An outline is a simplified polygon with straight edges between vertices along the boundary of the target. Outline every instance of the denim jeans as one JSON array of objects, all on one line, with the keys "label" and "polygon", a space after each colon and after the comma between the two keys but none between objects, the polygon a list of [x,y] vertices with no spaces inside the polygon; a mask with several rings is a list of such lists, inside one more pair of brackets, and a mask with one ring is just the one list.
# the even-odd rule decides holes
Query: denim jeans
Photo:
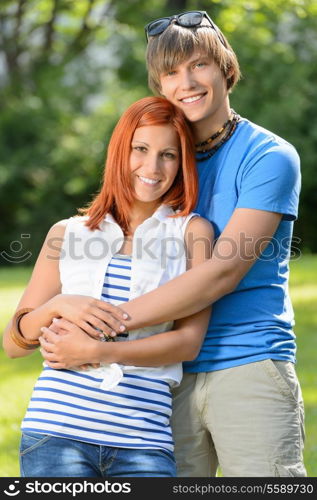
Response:
[{"label": "denim jeans", "polygon": [[173,453],[167,450],[157,449],[141,449],[119,448],[97,445],[69,439],[29,432],[24,432],[21,439],[20,454],[20,468],[22,477],[176,477],[176,468]]}]

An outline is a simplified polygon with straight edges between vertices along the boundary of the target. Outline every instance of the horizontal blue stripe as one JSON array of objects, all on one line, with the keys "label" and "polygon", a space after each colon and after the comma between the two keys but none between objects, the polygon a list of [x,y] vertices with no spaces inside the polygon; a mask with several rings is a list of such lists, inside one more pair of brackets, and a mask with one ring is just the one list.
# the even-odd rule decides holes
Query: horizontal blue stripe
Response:
[{"label": "horizontal blue stripe", "polygon": [[111,406],[119,408],[130,409],[140,411],[147,413],[153,413],[161,416],[165,418],[169,418],[169,414],[161,412],[157,410],[137,407],[129,406],[118,403],[110,402],[111,401],[98,400],[98,399],[80,395],[70,392],[51,388],[39,387],[34,387],[34,391],[40,390],[44,392],[50,392],[62,394],[68,396],[76,397],[76,398],[91,402],[96,402],[107,406]]},{"label": "horizontal blue stripe", "polygon": [[168,388],[170,387],[168,383],[166,381],[162,380],[155,379],[138,375],[125,373],[124,375],[125,379],[126,377],[143,380],[148,381],[154,383],[161,384],[167,386]]},{"label": "horizontal blue stripe", "polygon": [[129,298],[125,297],[122,297],[106,294],[103,293],[102,296],[103,297],[115,300],[123,301],[125,302],[129,301]]},{"label": "horizontal blue stripe", "polygon": [[130,276],[126,276],[120,275],[109,273],[107,271],[106,276],[109,277],[118,278],[127,280],[131,280],[131,277]]},{"label": "horizontal blue stripe", "polygon": [[[109,411],[100,410],[95,408],[90,408],[86,406],[85,407],[71,403],[53,399],[47,398],[38,398],[32,397],[31,400],[33,402],[44,402],[51,403],[81,410],[82,411],[89,411],[94,413],[98,413],[104,415],[112,415],[131,420],[138,420],[142,421],[161,427],[166,428],[166,424],[160,422],[156,420],[150,419],[146,417],[140,417],[128,415],[121,413]],[[32,409],[30,408],[27,410],[29,411]]]},{"label": "horizontal blue stripe", "polygon": [[163,396],[172,399],[172,397],[170,393],[168,392],[164,392],[159,390],[153,389],[151,389],[147,387],[145,388],[122,382],[121,381],[119,385],[137,390],[140,390],[144,392],[149,392],[162,395]]},{"label": "horizontal blue stripe", "polygon": [[[58,437],[64,437],[72,440],[76,440],[76,436],[72,436],[71,435],[53,431],[44,432],[43,429],[36,429],[22,426],[22,431],[36,432],[42,435],[50,435]],[[124,442],[121,447],[128,448],[146,448],[151,449],[155,448],[160,449],[170,449],[169,443],[165,447],[161,445],[161,446],[155,444],[151,445],[147,444],[130,443]],[[80,436],[80,441],[85,442],[104,445],[107,446],[120,447],[120,442],[119,443],[103,440],[88,439]],[[172,441],[171,445],[174,443]]]},{"label": "horizontal blue stripe", "polygon": [[[28,408],[28,412],[36,412],[47,413],[55,415],[60,415],[70,417],[75,419],[104,424],[105,425],[110,425],[116,427],[125,428],[140,431],[150,432],[156,434],[164,434],[171,437],[171,432],[155,429],[143,427],[139,427],[122,423],[116,422],[109,420],[105,420],[87,417],[66,412],[56,410],[52,410],[43,408]],[[64,425],[63,422],[56,421],[56,425]],[[121,418],[125,418],[123,415]]]},{"label": "horizontal blue stripe", "polygon": [[[133,268],[126,266],[121,265],[110,263],[109,262],[108,267],[112,267],[122,269],[130,270]],[[119,258],[118,260],[120,260]]]},{"label": "horizontal blue stripe", "polygon": [[132,257],[128,255],[124,256],[121,255],[119,256],[114,255],[111,260],[116,260],[121,262],[123,261],[132,262]]},{"label": "horizontal blue stripe", "polygon": [[79,372],[71,370],[64,369],[58,370],[52,368],[47,366],[45,366],[43,371],[49,371],[53,373],[61,373],[70,374],[76,377],[81,377],[79,378],[87,379],[91,380],[92,379],[98,382],[102,382],[103,378],[99,378],[92,376],[86,374],[82,372]]},{"label": "horizontal blue stripe", "polygon": [[107,288],[112,288],[120,290],[130,291],[130,287],[127,287],[116,285],[104,283],[104,287]]},{"label": "horizontal blue stripe", "polygon": [[[103,434],[110,435],[118,437],[126,438],[127,435],[114,432],[108,432],[103,430],[93,429],[87,429],[87,427],[84,427],[66,423],[58,424],[65,427],[82,431],[89,432],[97,434]],[[129,435],[129,439],[137,439],[149,441],[157,443],[164,443],[168,444],[169,441],[159,439],[155,439],[151,438],[151,439],[141,436],[143,435],[133,436]],[[24,418],[24,422],[33,422],[31,421],[45,423],[51,425],[58,425],[55,421],[45,419],[35,418],[34,419],[30,418]]]}]

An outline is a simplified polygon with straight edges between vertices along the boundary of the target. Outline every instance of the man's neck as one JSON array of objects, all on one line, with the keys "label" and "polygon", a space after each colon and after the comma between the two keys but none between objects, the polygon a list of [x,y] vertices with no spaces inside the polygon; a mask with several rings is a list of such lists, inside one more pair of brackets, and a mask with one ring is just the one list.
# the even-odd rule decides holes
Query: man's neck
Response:
[{"label": "man's neck", "polygon": [[200,121],[192,123],[192,127],[194,132],[195,143],[201,142],[207,139],[217,132],[231,116],[231,110],[230,105],[228,97],[223,106],[219,107],[213,114]]}]

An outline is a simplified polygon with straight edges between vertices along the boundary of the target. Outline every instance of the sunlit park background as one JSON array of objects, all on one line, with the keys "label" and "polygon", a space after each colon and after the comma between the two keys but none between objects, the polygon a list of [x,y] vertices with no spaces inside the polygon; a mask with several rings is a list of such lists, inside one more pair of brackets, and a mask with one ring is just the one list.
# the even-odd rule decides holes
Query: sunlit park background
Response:
[{"label": "sunlit park background", "polygon": [[[0,7],[0,315],[1,332],[14,311],[26,283],[44,237],[52,223],[75,214],[77,208],[84,205],[98,189],[108,140],[114,125],[122,112],[135,100],[151,93],[147,86],[145,62],[145,39],[143,27],[149,20],[187,10],[206,10],[222,29],[239,57],[243,77],[231,96],[232,107],[240,114],[284,137],[296,147],[301,157],[303,178],[299,218],[295,225],[291,279],[291,293],[296,315],[296,333],[298,342],[297,369],[304,395],[306,414],[306,435],[305,462],[309,476],[317,477],[317,377],[316,372],[317,334],[317,230],[317,185],[316,166],[317,144],[317,0],[14,0],[1,0]],[[0,476],[15,476],[19,475],[18,458],[19,427],[32,386],[41,367],[38,353],[20,360],[9,360],[1,350],[0,379]]]}]

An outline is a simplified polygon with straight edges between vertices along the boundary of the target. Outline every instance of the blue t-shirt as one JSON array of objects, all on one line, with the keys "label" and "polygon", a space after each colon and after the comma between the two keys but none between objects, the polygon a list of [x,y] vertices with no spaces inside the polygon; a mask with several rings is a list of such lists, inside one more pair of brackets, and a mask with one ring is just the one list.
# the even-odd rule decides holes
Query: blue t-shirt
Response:
[{"label": "blue t-shirt", "polygon": [[295,149],[283,139],[245,119],[241,119],[233,136],[207,161],[198,161],[197,166],[199,174],[199,200],[195,211],[210,221],[214,227],[216,239],[222,233],[235,208],[247,208],[282,213],[283,217],[271,242],[234,291],[214,303],[207,333],[199,355],[194,361],[184,363],[184,372],[201,372],[218,370],[266,359],[285,360],[295,362],[296,347],[293,329],[294,316],[288,290],[289,262],[293,223],[297,216],[300,186],[300,164],[298,155]]}]

